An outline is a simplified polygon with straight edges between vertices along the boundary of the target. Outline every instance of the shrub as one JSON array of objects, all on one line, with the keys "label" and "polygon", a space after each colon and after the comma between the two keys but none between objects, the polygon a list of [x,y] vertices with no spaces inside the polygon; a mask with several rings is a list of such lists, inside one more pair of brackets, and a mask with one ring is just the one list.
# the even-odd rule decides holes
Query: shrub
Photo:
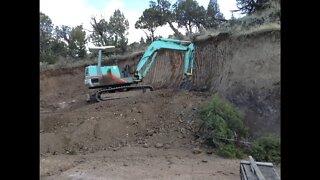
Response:
[{"label": "shrub", "polygon": [[56,57],[52,55],[49,53],[41,53],[40,56],[40,61],[43,62],[50,64],[54,64],[56,61]]},{"label": "shrub", "polygon": [[210,98],[209,102],[203,106],[200,110],[200,115],[201,119],[206,123],[207,128],[213,133],[211,134],[219,137],[230,138],[234,139],[237,138],[237,139],[246,137],[248,133],[248,129],[244,125],[242,116],[236,108],[227,102],[222,101],[217,95],[215,95],[211,98]]},{"label": "shrub", "polygon": [[237,147],[236,142],[247,137],[248,131],[243,122],[243,118],[239,112],[234,106],[227,102],[222,100],[215,94],[200,110],[200,116],[204,123],[205,132],[209,132],[204,136],[208,139],[211,139],[214,145],[218,147],[218,153],[225,157],[229,157],[233,158],[238,157],[242,157],[243,154],[239,147]]},{"label": "shrub", "polygon": [[244,154],[242,150],[234,145],[235,144],[221,144],[218,149],[218,154],[224,157],[233,158],[243,158],[244,156]]},{"label": "shrub", "polygon": [[254,158],[258,161],[260,161],[273,162],[277,164],[280,163],[281,159],[280,150],[280,139],[275,137],[271,135],[264,135],[257,139],[252,145],[250,149],[250,152]]}]

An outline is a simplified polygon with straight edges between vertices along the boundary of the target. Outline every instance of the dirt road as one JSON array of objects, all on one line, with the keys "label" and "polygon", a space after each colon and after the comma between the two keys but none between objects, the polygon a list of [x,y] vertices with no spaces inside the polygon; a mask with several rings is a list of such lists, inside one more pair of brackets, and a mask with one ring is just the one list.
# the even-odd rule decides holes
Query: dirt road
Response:
[{"label": "dirt road", "polygon": [[205,153],[198,154],[194,154],[190,151],[181,149],[167,149],[151,147],[150,148],[136,147],[123,147],[116,151],[111,150],[101,151],[91,154],[70,156],[72,155],[58,155],[54,157],[42,158],[41,161],[42,167],[41,171],[42,175],[42,179],[203,179],[230,179],[239,180],[239,160],[229,160],[221,158],[215,155],[209,155]]}]

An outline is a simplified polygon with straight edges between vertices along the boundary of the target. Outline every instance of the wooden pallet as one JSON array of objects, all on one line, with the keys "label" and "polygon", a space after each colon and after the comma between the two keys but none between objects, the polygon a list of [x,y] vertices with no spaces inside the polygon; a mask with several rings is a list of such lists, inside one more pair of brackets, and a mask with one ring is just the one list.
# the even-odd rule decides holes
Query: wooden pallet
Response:
[{"label": "wooden pallet", "polygon": [[250,155],[249,157],[250,161],[248,161],[242,160],[240,163],[240,172],[241,180],[280,180],[280,176],[278,175],[273,167],[273,165],[272,163],[264,162],[256,162]]}]

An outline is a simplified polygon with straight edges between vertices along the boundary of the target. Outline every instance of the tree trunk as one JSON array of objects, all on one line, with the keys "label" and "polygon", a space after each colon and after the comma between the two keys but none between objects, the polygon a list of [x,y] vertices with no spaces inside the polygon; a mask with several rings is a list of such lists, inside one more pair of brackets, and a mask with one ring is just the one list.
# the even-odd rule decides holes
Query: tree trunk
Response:
[{"label": "tree trunk", "polygon": [[196,26],[196,29],[197,27],[196,32],[200,32],[200,25],[198,23]]},{"label": "tree trunk", "polygon": [[192,34],[191,22],[188,23],[189,28],[190,32],[189,30],[190,34]]},{"label": "tree trunk", "polygon": [[115,39],[115,44],[117,47],[118,43],[118,36],[116,34]]},{"label": "tree trunk", "polygon": [[66,35],[65,33],[63,36],[63,38],[68,44],[69,45],[70,44],[70,40]]},{"label": "tree trunk", "polygon": [[154,39],[154,30],[151,30],[152,41],[154,41],[155,37]]},{"label": "tree trunk", "polygon": [[186,37],[176,29],[170,21],[168,23],[170,27],[179,38],[181,40],[187,39],[186,38]]}]

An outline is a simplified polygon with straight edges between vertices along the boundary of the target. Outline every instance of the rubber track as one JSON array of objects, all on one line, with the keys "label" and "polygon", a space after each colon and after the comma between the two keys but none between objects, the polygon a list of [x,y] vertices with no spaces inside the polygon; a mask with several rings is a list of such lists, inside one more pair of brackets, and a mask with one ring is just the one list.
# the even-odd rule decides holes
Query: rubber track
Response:
[{"label": "rubber track", "polygon": [[116,91],[118,90],[127,89],[127,91],[129,91],[135,89],[150,89],[150,91],[153,91],[153,87],[149,85],[143,85],[139,86],[123,86],[117,87],[106,89],[102,89],[97,91],[95,94],[96,99],[98,102],[103,101],[111,100],[116,99],[121,99],[117,97],[111,98],[101,98],[101,95],[105,93],[109,93],[111,91]]}]

